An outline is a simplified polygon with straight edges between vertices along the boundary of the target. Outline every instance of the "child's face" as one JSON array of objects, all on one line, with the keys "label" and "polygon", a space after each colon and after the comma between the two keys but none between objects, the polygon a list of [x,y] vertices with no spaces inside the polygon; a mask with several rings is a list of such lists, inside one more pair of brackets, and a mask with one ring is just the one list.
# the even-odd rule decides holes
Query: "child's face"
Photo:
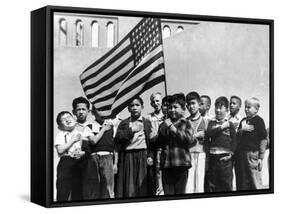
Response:
[{"label": "child's face", "polygon": [[227,108],[223,105],[216,105],[215,108],[215,112],[216,118],[217,120],[221,120],[225,118],[227,114]]},{"label": "child's face", "polygon": [[168,102],[164,102],[162,105],[162,113],[165,115],[169,114],[168,113],[168,104],[169,106]]},{"label": "child's face", "polygon": [[59,128],[64,131],[70,131],[74,128],[75,124],[75,121],[73,117],[71,117],[73,116],[69,114],[66,114],[62,115],[60,119],[60,123]]},{"label": "child's face", "polygon": [[176,102],[171,103],[168,107],[168,112],[169,116],[171,119],[171,120],[175,121],[182,117],[184,114],[184,109]]},{"label": "child's face", "polygon": [[86,104],[84,103],[79,103],[74,110],[73,113],[76,117],[77,118],[77,122],[82,123],[84,123],[86,121],[89,111],[89,109],[88,109]]},{"label": "child's face", "polygon": [[209,104],[208,99],[203,97],[203,98],[200,99],[199,112],[200,110],[201,115],[205,115],[208,110],[210,109],[210,105]]},{"label": "child's face", "polygon": [[239,112],[241,105],[240,107],[240,103],[238,99],[234,98],[233,97],[230,101],[230,113],[233,115],[237,114]]},{"label": "child's face", "polygon": [[245,113],[247,118],[250,118],[257,114],[258,111],[253,103],[249,101],[246,101],[245,104]]},{"label": "child's face", "polygon": [[129,104],[128,109],[131,115],[131,117],[135,118],[136,119],[140,117],[141,115],[141,114],[143,107],[139,100],[137,99],[135,99]]},{"label": "child's face", "polygon": [[192,115],[196,115],[199,110],[199,102],[195,99],[191,100],[187,103],[187,108],[190,114]]},{"label": "child's face", "polygon": [[158,112],[161,110],[161,103],[162,101],[160,95],[155,95],[151,101],[151,105],[157,113]]}]

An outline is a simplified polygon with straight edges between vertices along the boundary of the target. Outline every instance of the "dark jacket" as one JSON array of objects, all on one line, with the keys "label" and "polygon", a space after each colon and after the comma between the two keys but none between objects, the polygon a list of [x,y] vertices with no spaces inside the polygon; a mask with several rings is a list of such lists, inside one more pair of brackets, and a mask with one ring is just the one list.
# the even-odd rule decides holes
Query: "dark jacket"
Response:
[{"label": "dark jacket", "polygon": [[[114,142],[115,142],[115,145],[118,152],[123,151],[125,150],[127,146],[131,143],[132,137],[133,139],[134,134],[129,126],[130,120],[130,118],[124,119],[126,120],[121,121],[117,129],[117,131]],[[150,145],[150,141],[149,137],[151,133],[152,129],[152,127],[151,122],[147,119],[143,117],[142,118],[144,127],[145,139],[146,144],[149,151]]]},{"label": "dark jacket", "polygon": [[206,139],[210,139],[207,142],[209,143],[208,148],[215,147],[220,147],[230,151],[235,152],[235,151],[237,144],[236,139],[236,135],[235,128],[232,122],[229,122],[230,126],[229,127],[225,129],[221,129],[220,125],[224,122],[228,121],[226,120],[221,121],[213,120],[209,122],[206,134]]}]

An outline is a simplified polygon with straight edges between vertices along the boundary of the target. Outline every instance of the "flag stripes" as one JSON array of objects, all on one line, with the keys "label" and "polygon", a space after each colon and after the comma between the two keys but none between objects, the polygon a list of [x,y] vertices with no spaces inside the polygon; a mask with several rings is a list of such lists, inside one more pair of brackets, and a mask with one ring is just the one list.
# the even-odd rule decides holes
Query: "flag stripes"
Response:
[{"label": "flag stripes", "polygon": [[80,76],[80,80],[84,91],[87,97],[90,101],[97,112],[104,118],[109,118],[117,114],[125,108],[128,104],[127,102],[134,97],[153,87],[155,85],[165,81],[164,61],[161,32],[161,24],[159,19],[149,18],[143,18],[128,35],[112,49],[107,53],[87,68]]}]

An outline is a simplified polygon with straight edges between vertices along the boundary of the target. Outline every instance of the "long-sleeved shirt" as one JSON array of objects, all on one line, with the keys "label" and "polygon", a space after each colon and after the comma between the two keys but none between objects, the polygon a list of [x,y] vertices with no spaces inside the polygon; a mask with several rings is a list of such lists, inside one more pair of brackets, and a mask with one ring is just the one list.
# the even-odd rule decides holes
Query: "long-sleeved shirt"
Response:
[{"label": "long-sleeved shirt", "polygon": [[[216,152],[225,152],[234,153],[237,144],[236,139],[235,127],[234,127],[233,123],[227,120],[228,119],[224,119],[220,121],[218,120],[211,120],[208,124],[208,126],[206,134],[207,142],[209,143],[208,148],[209,146],[209,151]],[[221,128],[221,125],[225,122],[229,122],[229,127],[224,129]]]},{"label": "long-sleeved shirt", "polygon": [[193,137],[191,126],[189,120],[188,122],[185,118],[181,118],[172,125],[176,127],[176,132],[171,131],[170,127],[164,122],[160,126],[158,134],[158,138],[155,143],[157,147],[162,149],[160,160],[160,167],[163,168],[177,167],[180,166],[191,167],[191,159],[189,151],[190,146],[193,141]]},{"label": "long-sleeved shirt", "polygon": [[[260,116],[257,115],[250,119],[244,118],[242,119],[238,128],[238,142],[237,149],[247,151],[258,151],[260,152],[260,156],[262,156],[266,148],[266,145],[267,134],[264,121]],[[254,127],[253,131],[243,131],[241,127],[245,124]],[[265,142],[265,145],[262,145],[262,140],[266,141]]]}]

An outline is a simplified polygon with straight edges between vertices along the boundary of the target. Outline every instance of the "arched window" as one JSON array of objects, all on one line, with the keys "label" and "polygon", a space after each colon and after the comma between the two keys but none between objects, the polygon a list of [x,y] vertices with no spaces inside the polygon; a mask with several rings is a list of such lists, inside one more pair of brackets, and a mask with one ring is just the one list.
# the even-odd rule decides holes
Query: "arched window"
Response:
[{"label": "arched window", "polygon": [[177,30],[175,31],[178,33],[182,32],[183,30],[184,32],[184,28],[182,26],[178,26]]},{"label": "arched window", "polygon": [[83,24],[81,20],[78,20],[76,23],[76,34],[75,45],[78,46],[83,46],[84,42],[84,28]]},{"label": "arched window", "polygon": [[91,30],[92,36],[92,47],[99,47],[99,25],[97,21],[94,21],[92,24],[92,30],[91,28],[92,32]]},{"label": "arched window", "polygon": [[171,36],[171,30],[169,26],[165,25],[163,29],[163,39],[167,38]]},{"label": "arched window", "polygon": [[114,24],[111,22],[110,21],[107,25],[107,48],[112,48],[114,45]]},{"label": "arched window", "polygon": [[67,24],[66,20],[62,18],[62,19],[59,20],[59,45],[62,46],[66,46],[67,44]]}]

